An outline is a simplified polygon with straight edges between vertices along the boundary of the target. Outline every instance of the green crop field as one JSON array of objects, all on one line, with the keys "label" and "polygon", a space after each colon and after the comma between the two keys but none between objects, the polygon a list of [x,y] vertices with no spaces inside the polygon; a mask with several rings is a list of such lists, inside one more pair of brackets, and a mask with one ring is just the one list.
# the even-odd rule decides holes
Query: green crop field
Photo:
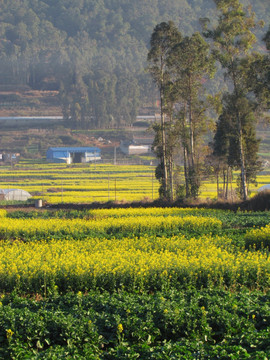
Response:
[{"label": "green crop field", "polygon": [[0,210],[0,359],[174,359],[270,359],[270,297],[269,212],[235,212],[220,210],[189,208],[140,208],[81,210]]}]

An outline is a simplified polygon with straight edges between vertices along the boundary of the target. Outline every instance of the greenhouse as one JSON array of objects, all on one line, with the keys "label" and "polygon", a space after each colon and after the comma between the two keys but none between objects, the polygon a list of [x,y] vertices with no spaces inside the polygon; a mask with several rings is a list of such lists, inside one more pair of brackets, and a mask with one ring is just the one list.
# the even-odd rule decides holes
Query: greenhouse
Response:
[{"label": "greenhouse", "polygon": [[25,201],[30,198],[32,197],[31,194],[24,190],[18,189],[0,189],[0,201],[7,200]]},{"label": "greenhouse", "polygon": [[261,186],[258,190],[258,192],[266,191],[270,191],[270,184],[265,184],[267,185]]}]

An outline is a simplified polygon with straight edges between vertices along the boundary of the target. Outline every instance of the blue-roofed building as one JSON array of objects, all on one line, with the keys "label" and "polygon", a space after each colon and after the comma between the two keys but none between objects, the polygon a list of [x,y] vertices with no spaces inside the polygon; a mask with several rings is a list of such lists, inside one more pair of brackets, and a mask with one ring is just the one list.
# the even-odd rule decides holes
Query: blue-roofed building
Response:
[{"label": "blue-roofed building", "polygon": [[100,148],[96,147],[50,147],[47,151],[47,161],[51,162],[72,164],[70,163],[84,163],[100,161],[101,159],[101,152]]}]

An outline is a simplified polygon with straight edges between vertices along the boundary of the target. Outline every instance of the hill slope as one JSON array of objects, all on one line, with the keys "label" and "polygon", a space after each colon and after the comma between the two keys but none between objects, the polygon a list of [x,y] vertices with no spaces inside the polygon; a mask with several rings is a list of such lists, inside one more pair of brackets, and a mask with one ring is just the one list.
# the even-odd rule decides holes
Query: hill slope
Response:
[{"label": "hill slope", "polygon": [[[150,77],[145,73],[146,61],[150,37],[155,25],[163,21],[173,20],[183,34],[188,35],[200,29],[199,18],[208,17],[213,21],[216,15],[214,3],[210,0],[139,0],[135,1],[117,0],[15,0],[0,3],[0,84],[0,115],[28,115],[33,113],[43,115],[64,113],[66,117],[71,116],[79,120],[77,126],[82,128],[86,113],[89,119],[87,127],[113,126],[123,123],[129,123],[133,120],[137,110],[144,103],[154,103],[153,95],[154,91]],[[243,4],[247,6],[251,4],[259,19],[265,20],[266,24],[270,24],[270,3],[263,0],[243,0]],[[59,92],[59,96],[46,96],[35,93],[29,94],[34,90]],[[266,28],[257,33],[258,39],[262,38]]]}]

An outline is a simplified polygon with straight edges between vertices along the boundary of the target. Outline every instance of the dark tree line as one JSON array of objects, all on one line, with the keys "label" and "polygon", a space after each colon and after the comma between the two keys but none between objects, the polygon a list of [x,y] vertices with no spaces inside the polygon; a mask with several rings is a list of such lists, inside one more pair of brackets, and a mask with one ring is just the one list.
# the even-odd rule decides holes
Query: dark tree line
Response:
[{"label": "dark tree line", "polygon": [[[173,22],[163,22],[155,27],[151,37],[150,48],[148,55],[149,71],[159,90],[160,100],[161,123],[154,126],[156,136],[154,147],[160,162],[155,173],[161,184],[160,196],[172,200],[175,196],[190,197],[194,198],[198,197],[202,178],[206,170],[216,174],[218,196],[228,197],[230,183],[232,179],[233,170],[239,170],[238,189],[241,198],[247,200],[249,185],[256,180],[256,175],[261,168],[261,164],[258,158],[259,141],[256,136],[256,123],[263,111],[269,109],[269,96],[270,56],[264,50],[262,53],[254,51],[257,39],[253,31],[264,24],[255,20],[255,13],[249,8],[245,9],[238,0],[214,0],[218,13],[218,20],[213,26],[207,17],[201,20],[203,27],[203,36],[197,32],[190,36],[183,36]],[[207,81],[215,74],[216,67],[223,74],[225,88],[218,94],[209,96],[205,93]],[[210,128],[209,113],[211,106],[216,109],[218,117],[214,131],[213,140],[208,147],[204,146],[206,130]],[[184,181],[178,185],[174,180],[177,174],[174,164],[179,158],[180,152],[184,166]],[[270,31],[263,37],[269,51]]]}]

